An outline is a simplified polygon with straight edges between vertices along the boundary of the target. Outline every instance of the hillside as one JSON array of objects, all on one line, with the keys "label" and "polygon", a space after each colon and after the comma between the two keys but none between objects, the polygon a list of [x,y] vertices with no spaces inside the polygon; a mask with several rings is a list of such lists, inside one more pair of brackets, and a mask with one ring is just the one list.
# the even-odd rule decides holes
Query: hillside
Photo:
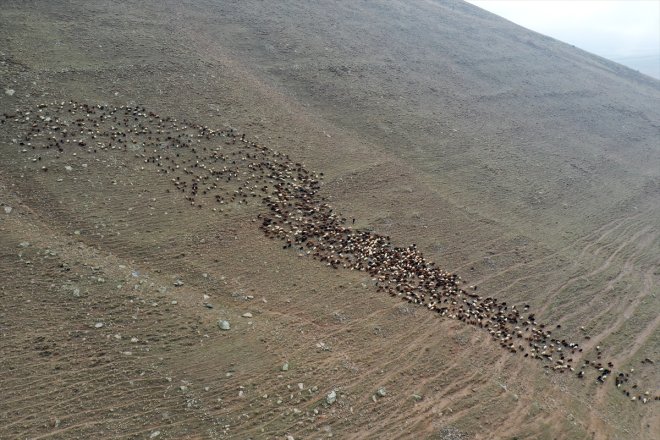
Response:
[{"label": "hillside", "polygon": [[[0,371],[0,438],[249,438],[620,439],[653,439],[660,435],[658,411],[660,346],[660,81],[520,27],[461,1],[315,2],[216,1],[93,1],[6,2],[0,11],[0,205]],[[273,227],[302,227],[295,221],[311,207],[336,231],[342,216],[355,237],[383,237],[369,243],[405,262],[419,254],[445,278],[457,273],[474,294],[529,309],[558,339],[578,341],[582,350],[573,354],[576,371],[559,372],[543,362],[504,348],[484,329],[387,295],[389,285],[367,270],[376,257],[364,254],[364,267],[347,251],[334,262],[286,245],[296,237]],[[612,364],[612,372],[631,374],[622,390],[589,369],[582,380],[575,374],[585,359]],[[192,184],[209,167],[223,167],[216,183]],[[276,196],[279,212],[260,198]],[[50,143],[54,131],[62,143]]]}]

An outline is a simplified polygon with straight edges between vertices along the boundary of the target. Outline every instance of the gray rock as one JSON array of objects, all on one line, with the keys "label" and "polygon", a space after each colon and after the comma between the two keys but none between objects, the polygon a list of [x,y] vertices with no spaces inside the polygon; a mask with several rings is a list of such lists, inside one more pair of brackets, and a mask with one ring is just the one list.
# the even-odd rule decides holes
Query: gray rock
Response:
[{"label": "gray rock", "polygon": [[333,390],[326,395],[326,403],[330,405],[336,402],[337,395],[335,390]]},{"label": "gray rock", "polygon": [[380,397],[385,397],[387,394],[386,389],[382,387],[377,390],[377,395]]},{"label": "gray rock", "polygon": [[246,318],[251,318],[254,316],[251,313],[247,312],[248,313],[244,313],[242,316]]},{"label": "gray rock", "polygon": [[281,370],[284,371],[288,371],[289,369],[289,364],[290,363],[286,362],[282,365]]},{"label": "gray rock", "polygon": [[10,214],[12,212],[13,208],[10,206],[6,206],[5,205],[4,210],[6,214]]},{"label": "gray rock", "polygon": [[230,330],[230,323],[226,320],[219,320],[218,323],[218,325],[221,330],[226,330],[224,331]]},{"label": "gray rock", "polygon": [[184,282],[182,280],[178,279],[173,283],[175,285],[173,286],[179,287],[184,285]]},{"label": "gray rock", "polygon": [[5,94],[9,96],[13,96],[15,94],[15,90],[11,89],[5,89]]}]

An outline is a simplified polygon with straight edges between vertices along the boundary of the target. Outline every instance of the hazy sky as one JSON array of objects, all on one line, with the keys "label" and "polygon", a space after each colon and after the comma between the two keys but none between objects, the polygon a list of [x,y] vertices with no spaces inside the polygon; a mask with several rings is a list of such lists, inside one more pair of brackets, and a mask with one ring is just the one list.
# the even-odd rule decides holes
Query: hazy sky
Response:
[{"label": "hazy sky", "polygon": [[660,0],[466,0],[469,2],[527,28],[552,37],[609,59],[613,60],[660,79]]}]

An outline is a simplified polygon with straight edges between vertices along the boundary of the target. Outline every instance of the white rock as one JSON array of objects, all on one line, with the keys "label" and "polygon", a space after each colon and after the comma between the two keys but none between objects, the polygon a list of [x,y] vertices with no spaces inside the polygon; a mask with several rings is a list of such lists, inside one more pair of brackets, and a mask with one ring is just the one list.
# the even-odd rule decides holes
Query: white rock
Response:
[{"label": "white rock", "polygon": [[254,316],[251,313],[247,312],[248,313],[244,313],[242,316],[246,318],[251,318]]},{"label": "white rock", "polygon": [[337,397],[336,392],[337,391],[333,390],[331,392],[326,395],[326,403],[330,405],[331,404],[335,403]]},{"label": "white rock", "polygon": [[159,431],[155,431],[151,433],[149,437],[151,439],[155,438],[159,436],[161,432]]},{"label": "white rock", "polygon": [[224,320],[219,320],[218,323],[219,328],[222,330],[230,330],[230,324],[228,321]]},{"label": "white rock", "polygon": [[95,323],[94,327],[96,328],[100,328],[104,327],[104,323],[100,322],[96,322],[98,323]]},{"label": "white rock", "polygon": [[10,206],[6,206],[5,205],[4,210],[6,214],[10,214],[12,212],[13,208]]},{"label": "white rock", "polygon": [[15,90],[11,89],[5,89],[5,94],[9,96],[13,96],[15,94]]}]

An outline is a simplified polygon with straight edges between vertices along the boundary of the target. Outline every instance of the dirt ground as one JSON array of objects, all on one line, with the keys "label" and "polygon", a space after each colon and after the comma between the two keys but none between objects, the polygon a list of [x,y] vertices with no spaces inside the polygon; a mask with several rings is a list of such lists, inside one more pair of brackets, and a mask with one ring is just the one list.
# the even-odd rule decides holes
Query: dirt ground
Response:
[{"label": "dirt ground", "polygon": [[[515,304],[529,304],[543,321],[562,324],[561,335],[587,335],[585,355],[599,347],[622,371],[633,369],[640,388],[659,395],[660,324],[660,82],[516,26],[460,2],[284,2],[191,0],[187,1],[95,1],[3,2],[0,6],[0,114],[46,102],[74,100],[113,105],[140,104],[154,111],[221,129],[232,127],[325,175],[322,193],[337,210],[361,227],[389,235],[398,246],[414,243],[433,261],[479,286],[480,291]],[[535,362],[504,351],[483,332],[379,293],[366,273],[331,269],[265,238],[254,221],[258,208],[234,208],[222,213],[190,209],[179,194],[167,192],[171,183],[129,155],[50,156],[48,174],[19,146],[20,131],[5,123],[0,132],[0,438],[247,438],[612,439],[654,439],[660,435],[658,404],[632,402],[612,385],[545,371]],[[232,329],[220,331],[217,320],[229,320]]]}]

